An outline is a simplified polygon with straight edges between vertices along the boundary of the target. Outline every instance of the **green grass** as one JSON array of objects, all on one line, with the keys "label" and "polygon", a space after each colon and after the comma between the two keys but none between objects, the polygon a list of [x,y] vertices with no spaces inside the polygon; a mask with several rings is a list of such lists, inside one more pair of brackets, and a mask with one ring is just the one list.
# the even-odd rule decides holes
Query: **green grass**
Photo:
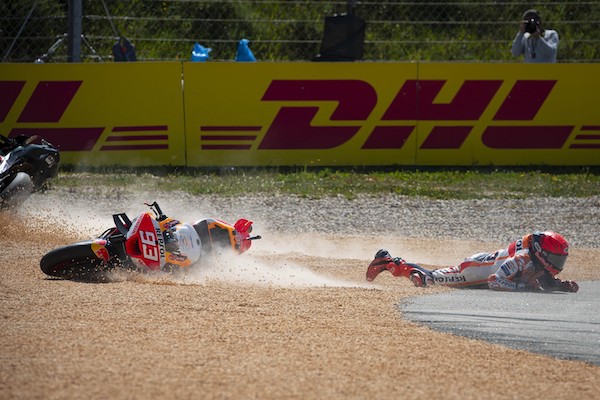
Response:
[{"label": "green grass", "polygon": [[51,182],[51,187],[67,188],[71,190],[102,193],[108,190],[125,192],[138,190],[151,191],[183,191],[192,194],[211,194],[233,197],[246,194],[263,195],[291,194],[309,198],[319,198],[329,196],[342,196],[350,199],[362,194],[377,195],[393,194],[411,196],[422,196],[435,199],[485,199],[548,197],[586,197],[600,194],[600,170],[595,168],[534,170],[530,169],[427,169],[423,170],[407,169],[384,170],[320,169],[303,169],[297,170],[229,168],[219,170],[177,169],[106,169],[77,172],[63,170]]}]

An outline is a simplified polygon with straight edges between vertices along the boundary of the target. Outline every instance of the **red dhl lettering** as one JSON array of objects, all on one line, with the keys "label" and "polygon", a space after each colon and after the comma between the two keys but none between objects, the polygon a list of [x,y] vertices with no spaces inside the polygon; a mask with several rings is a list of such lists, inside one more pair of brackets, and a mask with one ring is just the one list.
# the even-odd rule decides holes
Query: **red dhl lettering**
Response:
[{"label": "red dhl lettering", "polygon": [[[40,81],[34,90],[17,119],[17,123],[58,123],[69,106],[82,85],[83,81]],[[10,136],[25,135],[40,135],[54,144],[62,151],[92,151],[106,127],[46,127],[16,127],[11,130]],[[168,150],[168,135],[162,134],[169,129],[165,124],[157,126],[117,126],[112,128],[111,135],[106,138],[107,145],[102,146],[101,151],[127,150]],[[14,104],[26,83],[25,81],[0,81],[0,90],[3,94],[0,98],[0,122],[3,122]],[[134,144],[141,140],[153,140],[155,144]],[[148,132],[148,135],[128,135],[127,132]]]},{"label": "red dhl lettering", "polygon": [[18,118],[17,122],[59,122],[63,114],[73,99],[83,81],[40,81]]},{"label": "red dhl lettering", "polygon": [[[262,126],[202,125],[200,138],[202,150],[251,150],[253,142],[259,141],[255,148],[262,150],[302,150],[331,149],[343,145],[356,135],[372,115],[378,101],[377,91],[368,83],[361,80],[272,80],[260,101],[289,103],[281,106],[261,137]],[[449,103],[436,103],[435,99],[446,84],[446,80],[406,80],[367,136],[361,149],[401,149],[415,130],[417,121],[440,121],[428,133],[421,145],[420,149],[459,149],[472,132],[475,124],[489,107],[504,82],[503,80],[465,80]],[[576,126],[493,125],[497,121],[533,121],[554,88],[557,80],[517,80],[495,112],[490,126],[484,127],[481,139],[483,145],[495,149],[561,149],[567,141]],[[40,134],[58,146],[63,151],[91,151],[104,132],[106,127],[56,127],[46,125],[59,123],[84,81],[40,81],[17,118],[17,123],[44,123],[43,127],[14,127],[9,136],[21,134]],[[139,150],[168,150],[168,127],[164,125],[152,126],[114,126],[100,151]],[[25,85],[26,81],[0,81],[0,123],[4,122]],[[338,102],[329,119],[332,125],[315,125],[313,121],[323,101]],[[600,148],[600,144],[588,142],[594,139],[599,139],[598,135],[576,135],[570,149]],[[444,126],[443,121],[465,121],[459,126]],[[598,130],[597,126],[583,125],[581,131]],[[154,140],[155,144],[134,144],[141,140]],[[292,103],[314,101],[315,105],[296,105]],[[147,132],[146,136],[126,134],[128,132]]]},{"label": "red dhl lettering", "polygon": [[[450,103],[443,104],[433,103],[447,81],[441,80],[406,80],[380,120],[382,121],[478,121],[492,101],[504,81],[498,80],[465,80]],[[365,121],[376,105],[376,91],[364,81],[282,81],[274,80],[267,91],[262,101],[337,100],[339,105],[331,116],[332,121]],[[362,125],[334,126],[314,126],[312,121],[319,108],[311,106],[282,106],[259,145],[258,149],[325,149],[337,147],[345,143],[357,133]],[[490,127],[484,131],[483,142],[486,146],[499,149],[514,148],[529,148],[533,149],[562,148],[574,127],[570,126],[552,127],[517,127]],[[516,82],[494,116],[495,121],[532,121],[545,102],[556,82],[552,80],[530,80]],[[420,149],[459,149],[471,132],[474,125],[459,126],[434,126],[422,144]],[[362,149],[401,149],[416,126],[385,126],[375,127],[363,145]],[[354,118],[339,118],[351,113]]]},{"label": "red dhl lettering", "polygon": [[24,86],[26,82],[24,81],[0,81],[0,123],[4,121],[9,112],[17,98]]},{"label": "red dhl lettering", "polygon": [[446,82],[442,80],[407,80],[386,111],[382,119],[387,121],[418,120],[440,121],[451,120],[478,120],[489,104],[502,84],[502,81],[494,80],[471,80],[465,81],[449,104],[434,104],[434,100]]}]

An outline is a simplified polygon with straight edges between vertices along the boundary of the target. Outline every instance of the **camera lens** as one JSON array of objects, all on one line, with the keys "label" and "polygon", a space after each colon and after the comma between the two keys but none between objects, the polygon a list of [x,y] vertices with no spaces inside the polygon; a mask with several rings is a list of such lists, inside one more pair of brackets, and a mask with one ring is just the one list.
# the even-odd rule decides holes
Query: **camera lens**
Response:
[{"label": "camera lens", "polygon": [[537,31],[537,21],[533,18],[532,18],[527,21],[525,29],[526,32],[531,34]]}]

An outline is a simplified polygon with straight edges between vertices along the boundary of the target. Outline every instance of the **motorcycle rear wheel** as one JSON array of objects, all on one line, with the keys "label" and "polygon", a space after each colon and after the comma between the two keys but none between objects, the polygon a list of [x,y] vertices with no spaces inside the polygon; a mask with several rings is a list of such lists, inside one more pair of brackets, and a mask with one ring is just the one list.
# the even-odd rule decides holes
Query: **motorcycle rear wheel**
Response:
[{"label": "motorcycle rear wheel", "polygon": [[96,281],[105,281],[109,279],[110,265],[105,265],[104,260],[98,258],[91,247],[92,241],[87,241],[73,244],[55,249],[43,256],[40,262],[40,269],[47,275],[54,277],[71,280]]}]

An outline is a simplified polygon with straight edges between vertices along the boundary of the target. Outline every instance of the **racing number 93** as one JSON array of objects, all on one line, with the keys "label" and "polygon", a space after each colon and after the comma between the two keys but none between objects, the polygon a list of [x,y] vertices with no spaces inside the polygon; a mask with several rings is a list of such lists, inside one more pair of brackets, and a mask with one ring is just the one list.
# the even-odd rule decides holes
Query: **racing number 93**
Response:
[{"label": "racing number 93", "polygon": [[155,233],[151,231],[144,231],[140,230],[139,235],[141,244],[142,254],[144,258],[154,261],[159,261],[159,252]]}]

